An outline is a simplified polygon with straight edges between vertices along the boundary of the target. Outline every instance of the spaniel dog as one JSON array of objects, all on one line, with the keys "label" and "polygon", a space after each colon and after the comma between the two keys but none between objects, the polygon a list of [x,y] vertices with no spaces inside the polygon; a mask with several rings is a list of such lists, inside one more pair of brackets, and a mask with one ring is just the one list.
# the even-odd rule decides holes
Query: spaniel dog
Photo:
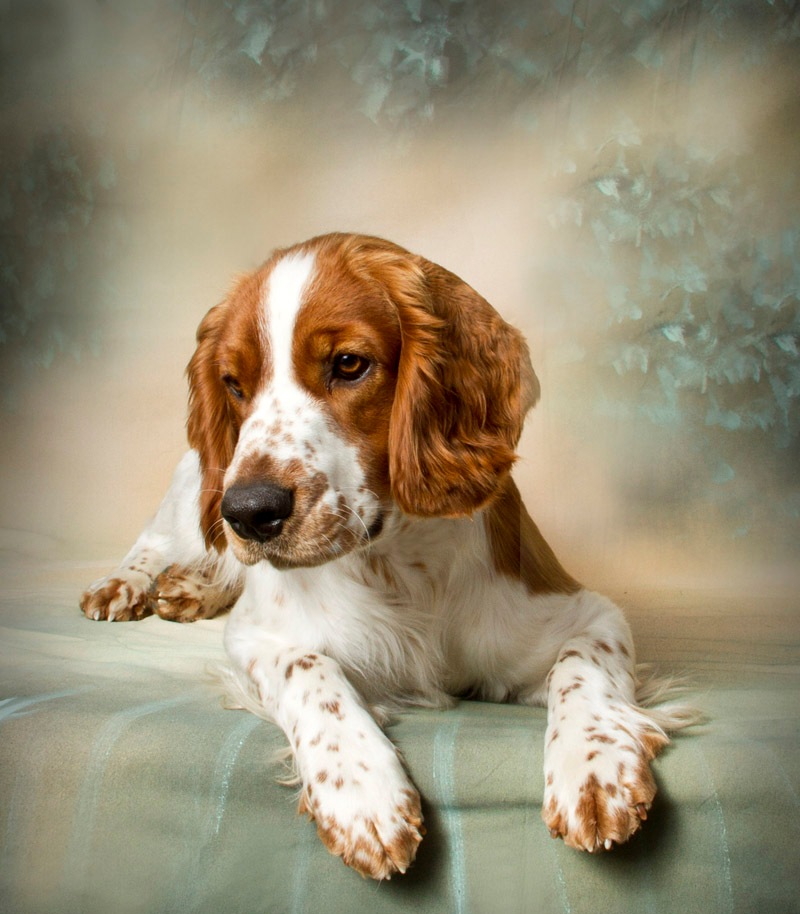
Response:
[{"label": "spaniel dog", "polygon": [[381,726],[388,712],[404,706],[449,707],[457,695],[547,707],[543,818],[552,835],[591,853],[626,841],[646,820],[656,789],[649,763],[685,720],[680,709],[645,709],[638,703],[633,643],[623,613],[608,599],[585,589],[563,568],[526,511],[510,473],[524,418],[540,394],[524,339],[473,289],[449,271],[382,239],[333,233],[276,252],[255,272],[240,279],[225,300],[203,318],[190,364],[189,445],[159,511],[116,570],[87,589],[80,606],[89,619],[134,620],[153,613],[184,623],[232,609],[225,630],[228,686],[243,706],[280,725],[289,741],[301,787],[299,809],[314,819],[324,844],[359,873],[383,880],[411,865],[424,832],[418,792]]}]

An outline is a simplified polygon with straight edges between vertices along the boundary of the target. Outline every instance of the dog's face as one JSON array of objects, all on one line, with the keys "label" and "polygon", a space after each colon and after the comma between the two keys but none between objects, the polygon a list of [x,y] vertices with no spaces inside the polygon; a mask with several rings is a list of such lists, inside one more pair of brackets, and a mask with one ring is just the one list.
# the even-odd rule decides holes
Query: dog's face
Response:
[{"label": "dog's face", "polygon": [[240,561],[250,565],[265,559],[280,568],[317,565],[375,541],[398,512],[429,516],[469,514],[490,502],[511,466],[524,415],[539,393],[523,340],[481,297],[454,275],[387,242],[362,236],[328,235],[277,253],[258,271],[241,279],[223,303],[210,311],[198,330],[198,346],[189,367],[190,389],[189,440],[200,453],[203,476],[201,515],[206,541],[220,549],[229,544]]},{"label": "dog's face", "polygon": [[322,259],[314,251],[296,251],[280,257],[256,275],[245,279],[221,308],[214,357],[225,399],[225,414],[236,443],[223,477],[220,510],[225,534],[238,559],[248,565],[265,558],[279,567],[318,564],[366,543],[379,534],[392,505],[388,463],[389,420],[396,387],[401,341],[399,321],[389,302],[365,283],[340,271],[335,280],[322,268]]}]

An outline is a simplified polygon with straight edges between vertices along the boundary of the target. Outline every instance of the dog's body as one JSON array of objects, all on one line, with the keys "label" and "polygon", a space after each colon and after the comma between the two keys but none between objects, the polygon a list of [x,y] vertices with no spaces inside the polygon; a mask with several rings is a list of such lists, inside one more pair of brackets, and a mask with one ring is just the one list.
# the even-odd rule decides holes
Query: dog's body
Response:
[{"label": "dog's body", "polygon": [[590,852],[627,840],[645,819],[656,789],[648,763],[667,742],[663,727],[683,725],[680,713],[646,711],[636,705],[633,645],[623,614],[610,600],[583,589],[560,565],[522,505],[509,473],[525,413],[539,396],[524,340],[470,287],[440,267],[387,242],[363,236],[328,235],[276,253],[204,318],[190,367],[190,446],[156,516],[115,572],[91,586],[81,604],[90,619],[137,619],[152,612],[179,621],[210,617],[233,605],[225,636],[232,688],[241,704],[279,724],[288,738],[302,785],[300,808],[314,818],[326,845],[362,874],[384,879],[410,865],[423,832],[419,796],[377,720],[399,705],[448,706],[457,695],[548,706],[543,816],[553,835]]}]

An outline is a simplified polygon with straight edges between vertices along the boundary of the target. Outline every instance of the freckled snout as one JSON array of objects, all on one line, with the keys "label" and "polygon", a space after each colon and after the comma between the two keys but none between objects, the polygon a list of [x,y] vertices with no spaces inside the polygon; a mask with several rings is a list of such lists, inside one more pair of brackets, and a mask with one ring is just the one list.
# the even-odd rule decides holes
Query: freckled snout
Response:
[{"label": "freckled snout", "polygon": [[282,531],[284,522],[292,513],[294,505],[294,494],[292,490],[268,481],[244,484],[236,484],[227,489],[221,503],[222,516],[241,539],[264,543],[278,536]]}]

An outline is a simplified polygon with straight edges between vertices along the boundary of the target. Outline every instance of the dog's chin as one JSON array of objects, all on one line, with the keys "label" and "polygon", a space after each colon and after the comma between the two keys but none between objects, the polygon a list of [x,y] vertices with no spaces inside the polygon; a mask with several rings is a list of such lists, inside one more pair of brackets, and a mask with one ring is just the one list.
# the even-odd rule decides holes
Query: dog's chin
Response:
[{"label": "dog's chin", "polygon": [[239,540],[230,535],[228,542],[237,560],[245,566],[252,566],[265,562],[280,570],[314,567],[322,565],[343,554],[343,552],[329,549],[325,551],[313,551],[307,548],[300,551],[282,549],[262,544]]},{"label": "dog's chin", "polygon": [[242,540],[234,535],[228,535],[228,543],[236,559],[245,566],[252,566],[265,562],[282,571],[294,569],[318,567],[353,552],[360,551],[370,545],[366,538],[362,541],[355,537],[348,537],[336,542],[322,544],[304,543],[302,548],[290,548],[276,541],[263,544]]}]

